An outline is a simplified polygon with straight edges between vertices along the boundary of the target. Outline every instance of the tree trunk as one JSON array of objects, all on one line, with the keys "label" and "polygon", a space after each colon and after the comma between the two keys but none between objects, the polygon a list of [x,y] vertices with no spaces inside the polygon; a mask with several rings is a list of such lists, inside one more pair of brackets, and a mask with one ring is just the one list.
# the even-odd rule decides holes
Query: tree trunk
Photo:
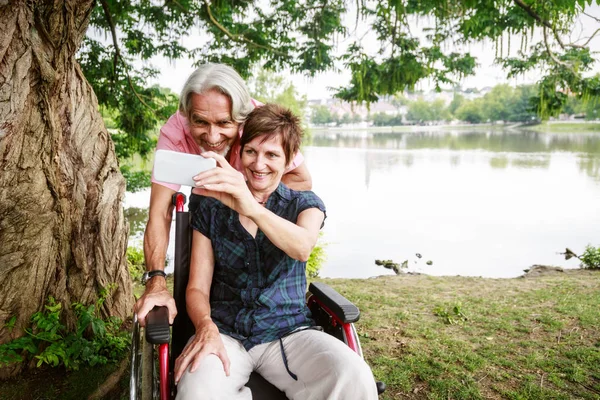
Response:
[{"label": "tree trunk", "polygon": [[[100,289],[111,284],[118,285],[103,307],[102,314],[126,317],[132,312],[133,300],[131,282],[126,264],[127,228],[123,213],[122,202],[125,190],[125,182],[119,170],[112,142],[98,110],[97,100],[74,57],[85,34],[94,0],[54,0],[30,1],[0,0],[0,344],[23,334],[32,314],[42,309],[49,295],[63,304],[65,322],[73,327],[74,317],[70,309],[73,302],[90,304],[96,300]],[[3,324],[16,315],[17,321],[13,329],[7,329]]]}]

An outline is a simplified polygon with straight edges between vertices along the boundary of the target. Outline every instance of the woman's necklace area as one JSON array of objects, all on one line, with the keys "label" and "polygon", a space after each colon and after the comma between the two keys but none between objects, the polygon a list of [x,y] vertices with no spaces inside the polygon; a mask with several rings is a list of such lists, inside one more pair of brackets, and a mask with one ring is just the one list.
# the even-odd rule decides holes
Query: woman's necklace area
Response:
[{"label": "woman's necklace area", "polygon": [[262,205],[266,205],[266,203],[268,202],[268,198],[269,198],[268,196],[265,200],[264,198],[264,201],[261,201],[255,197],[255,199],[258,203]]},{"label": "woman's necklace area", "polygon": [[[267,203],[270,196],[272,192],[268,193],[265,198],[265,196],[264,192],[259,192],[256,194],[253,192],[250,186],[251,185],[248,185],[251,193],[255,199],[258,203],[264,206]],[[264,201],[261,201],[260,198],[264,198]]]}]

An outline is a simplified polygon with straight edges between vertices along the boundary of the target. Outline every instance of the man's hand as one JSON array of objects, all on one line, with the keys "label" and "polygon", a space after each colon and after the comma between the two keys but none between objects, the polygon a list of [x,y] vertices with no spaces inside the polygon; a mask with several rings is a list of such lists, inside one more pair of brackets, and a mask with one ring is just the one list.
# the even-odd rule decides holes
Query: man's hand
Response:
[{"label": "man's hand", "polygon": [[206,319],[197,327],[195,336],[186,346],[175,362],[175,366],[174,370],[175,376],[175,383],[178,383],[185,370],[191,365],[190,372],[194,372],[199,366],[202,359],[211,354],[216,355],[222,362],[226,376],[230,376],[230,361],[217,327],[211,319]]},{"label": "man's hand", "polygon": [[145,326],[147,314],[152,310],[154,306],[165,306],[168,308],[169,316],[169,323],[172,325],[177,312],[176,305],[174,299],[171,295],[166,286],[166,281],[163,277],[157,276],[148,281],[148,282],[144,293],[136,303],[134,309],[137,314],[140,325]]}]

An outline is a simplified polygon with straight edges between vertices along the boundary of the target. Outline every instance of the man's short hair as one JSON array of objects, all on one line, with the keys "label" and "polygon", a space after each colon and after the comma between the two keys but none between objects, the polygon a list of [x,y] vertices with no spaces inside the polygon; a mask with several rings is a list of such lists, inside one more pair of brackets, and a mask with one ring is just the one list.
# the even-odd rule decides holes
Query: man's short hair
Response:
[{"label": "man's short hair", "polygon": [[241,148],[240,157],[243,152],[244,146],[257,137],[264,136],[263,142],[276,135],[281,135],[281,141],[285,156],[287,166],[291,162],[300,148],[301,140],[303,133],[301,126],[300,119],[287,108],[274,104],[267,104],[260,107],[256,107],[248,116],[244,126],[240,144]]},{"label": "man's short hair", "polygon": [[233,120],[239,123],[243,123],[248,115],[254,107],[247,87],[244,81],[238,73],[232,68],[223,64],[208,63],[200,66],[189,76],[182,90],[180,97],[179,110],[188,118],[190,118],[191,98],[192,94],[203,94],[213,89],[219,91],[230,98],[232,104],[231,115]]}]

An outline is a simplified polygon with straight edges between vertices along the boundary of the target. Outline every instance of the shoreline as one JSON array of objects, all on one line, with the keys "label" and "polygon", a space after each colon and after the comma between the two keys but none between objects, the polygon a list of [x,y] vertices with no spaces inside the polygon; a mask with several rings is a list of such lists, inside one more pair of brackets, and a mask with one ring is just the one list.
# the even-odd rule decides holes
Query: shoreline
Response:
[{"label": "shoreline", "polygon": [[492,123],[474,124],[469,124],[411,125],[389,126],[370,126],[364,127],[348,125],[350,126],[330,127],[314,126],[307,128],[312,134],[335,133],[342,132],[347,133],[354,132],[402,133],[432,131],[473,130],[480,130],[484,129],[501,130],[532,131],[540,133],[600,133],[600,122],[596,121],[583,121],[579,122],[571,121],[548,121],[533,125],[525,125],[521,123],[497,124]]}]

